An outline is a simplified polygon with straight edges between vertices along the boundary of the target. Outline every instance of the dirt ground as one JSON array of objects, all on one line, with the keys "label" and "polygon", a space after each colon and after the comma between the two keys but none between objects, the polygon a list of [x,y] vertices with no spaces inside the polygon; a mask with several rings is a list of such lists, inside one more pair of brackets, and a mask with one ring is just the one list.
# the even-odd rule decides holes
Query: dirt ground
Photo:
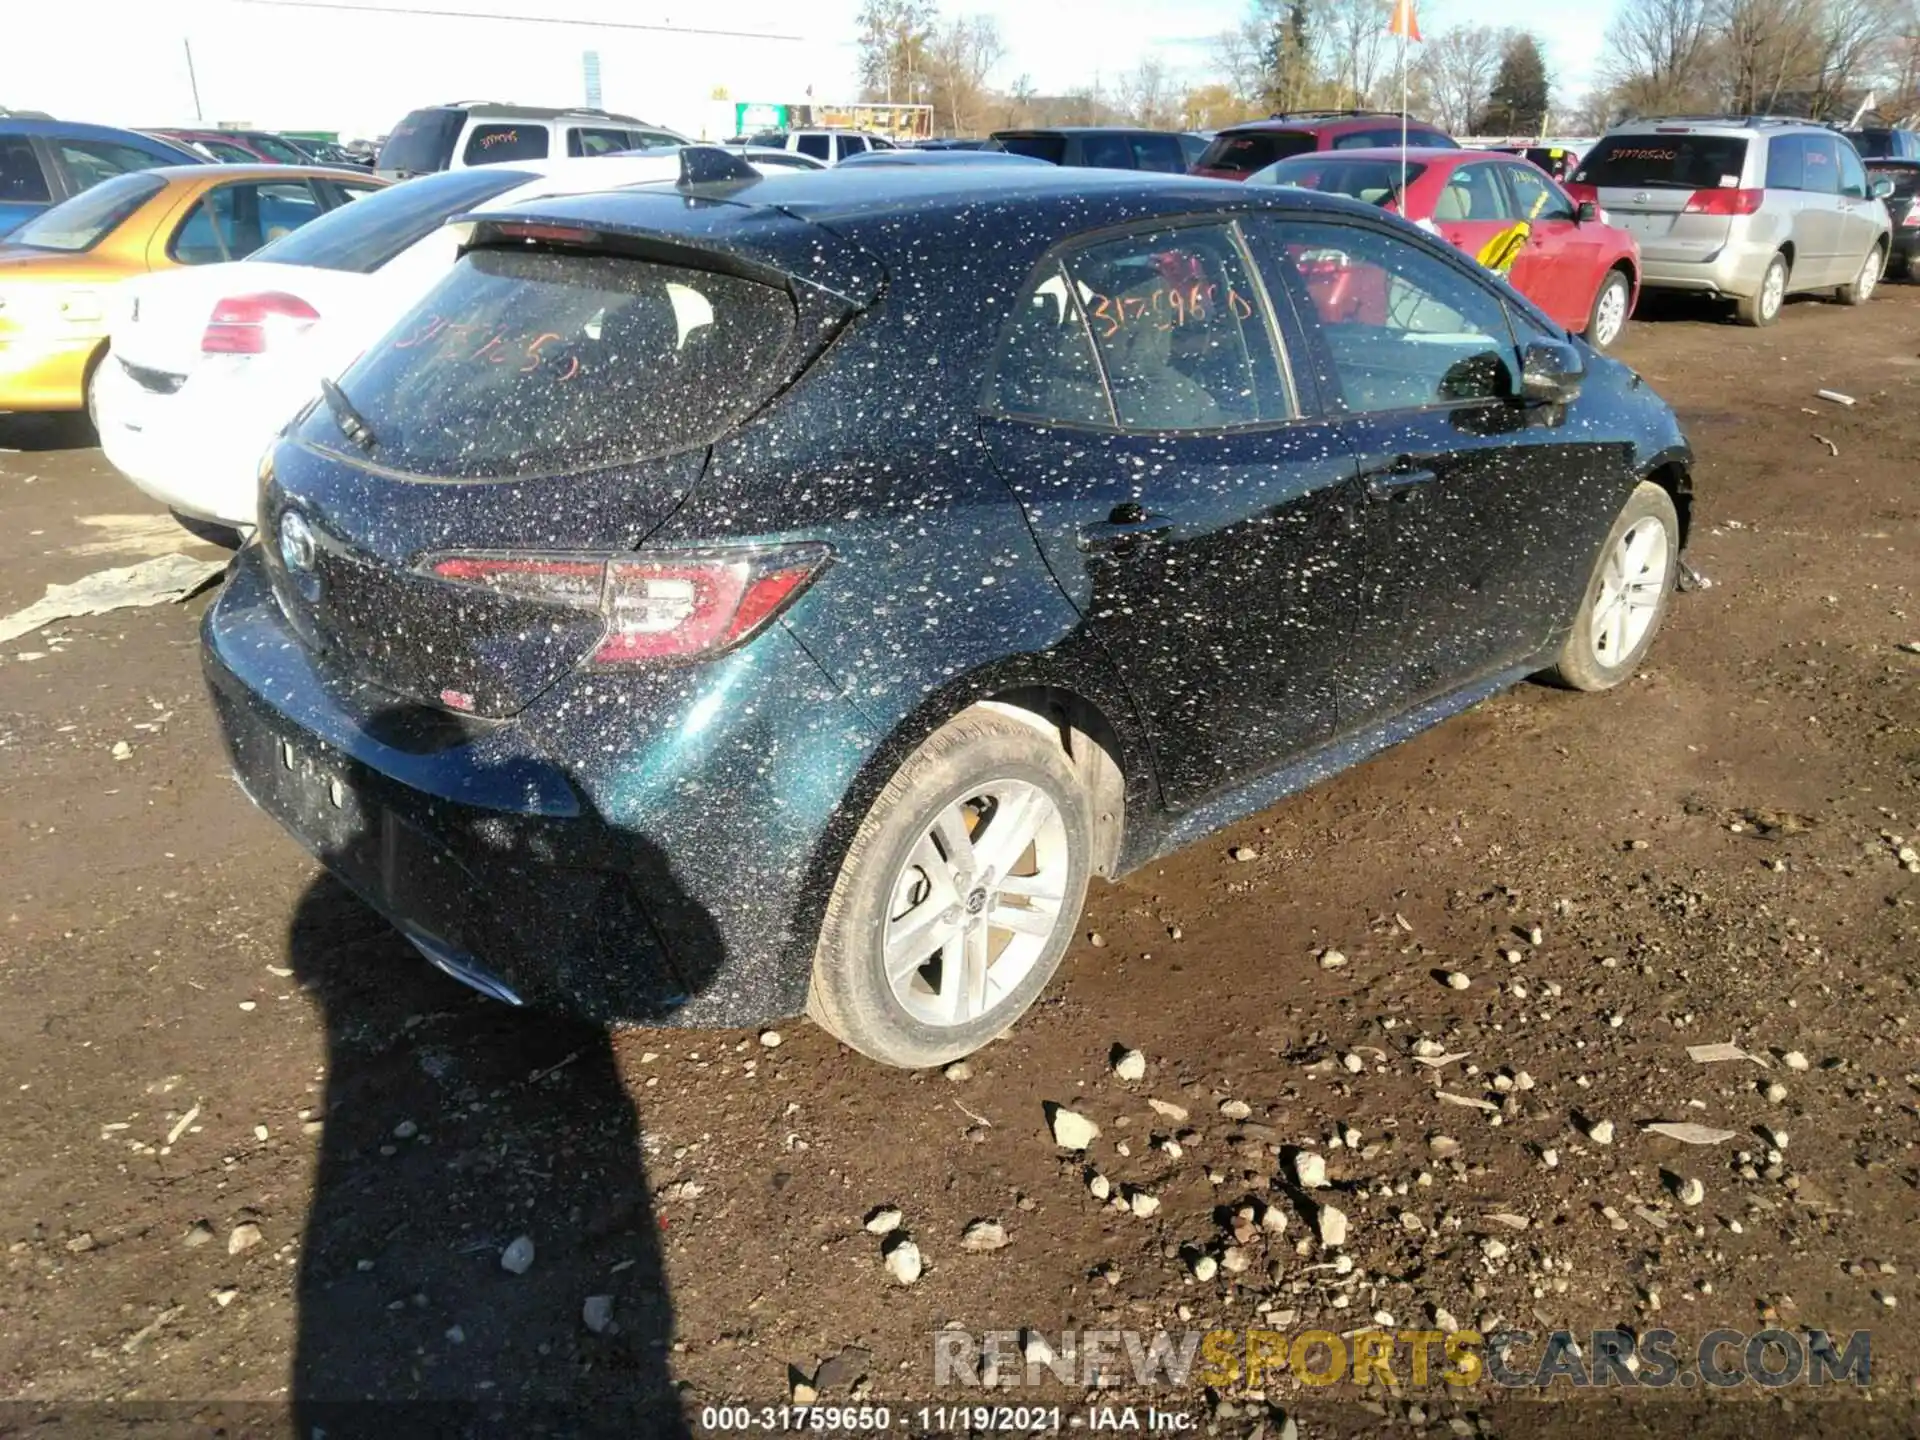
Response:
[{"label": "dirt ground", "polygon": [[[1864,311],[1802,302],[1762,333],[1680,306],[1633,325],[1622,353],[1679,407],[1700,457],[1693,559],[1713,587],[1678,599],[1643,676],[1602,698],[1523,687],[1220,836],[1093,894],[1086,930],[1039,1009],[959,1072],[886,1072],[796,1019],[772,1047],[755,1033],[597,1032],[495,1006],[442,979],[334,885],[230,784],[198,676],[197,601],[58,624],[0,650],[0,1402],[0,1435],[145,1420],[195,1433],[669,1433],[717,1403],[778,1404],[809,1380],[826,1403],[889,1402],[895,1431],[1002,1430],[1011,1418],[939,1412],[994,1396],[935,1373],[935,1332],[1213,1329],[1673,1330],[1683,1356],[1710,1330],[1872,1331],[1869,1387],[1733,1387],[1702,1408],[1700,1386],[1604,1396],[1561,1382],[1537,1405],[1479,1386],[1308,1387],[1292,1372],[1145,1385],[1122,1373],[1113,1394],[1220,1434],[1425,1433],[1916,1433],[1920,1083],[1914,1019],[1920,876],[1898,859],[1920,822],[1920,286],[1890,286]],[[195,545],[112,473],[76,425],[0,421],[0,615],[92,570]],[[865,1219],[895,1206],[926,1265],[916,1284],[896,1284]],[[1093,1426],[1086,1385],[1041,1377],[999,1397]],[[1102,1129],[1084,1157],[1053,1144],[1047,1106],[1069,1105]],[[1160,1202],[1147,1216],[1093,1198],[1092,1173]],[[1695,1146],[1644,1129],[1655,1120],[1713,1126],[1733,1137]],[[1005,1248],[972,1251],[961,1236],[983,1218],[1004,1227]],[[1144,1053],[1144,1080],[1115,1078],[1116,1043]],[[1344,1246],[1321,1244],[1324,1205],[1347,1217]],[[1686,1048],[1719,1041],[1750,1057],[1697,1062]],[[517,1276],[499,1258],[522,1235],[534,1258]]]}]

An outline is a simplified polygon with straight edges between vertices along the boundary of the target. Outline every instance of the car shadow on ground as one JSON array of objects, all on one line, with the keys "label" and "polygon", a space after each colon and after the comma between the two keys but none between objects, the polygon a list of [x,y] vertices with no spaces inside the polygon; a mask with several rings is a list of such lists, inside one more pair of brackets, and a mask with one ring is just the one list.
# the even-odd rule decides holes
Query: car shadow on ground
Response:
[{"label": "car shadow on ground", "polygon": [[[302,896],[289,928],[290,963],[324,1023],[327,1047],[317,1165],[299,1264],[292,1395],[298,1437],[604,1433],[670,1438],[688,1433],[669,1365],[674,1316],[665,1273],[661,1226],[648,1181],[645,1136],[604,1026],[486,999],[443,975],[342,883],[323,875]],[[634,839],[633,883],[664,907],[672,873],[653,848]],[[708,928],[692,932],[701,964],[718,955],[718,937]],[[505,1263],[521,1240],[532,1242],[530,1264]],[[697,993],[702,976],[680,977]]]},{"label": "car shadow on ground", "polygon": [[76,413],[0,413],[0,449],[34,453],[64,450],[93,448],[99,444],[98,437],[86,414]]},{"label": "car shadow on ground", "polygon": [[[1739,328],[1733,302],[1708,296],[1674,291],[1642,290],[1632,316],[1634,321],[1658,324],[1690,322]],[[1783,306],[1783,313],[1805,307],[1842,309],[1832,298],[1830,291],[1787,296]]]}]

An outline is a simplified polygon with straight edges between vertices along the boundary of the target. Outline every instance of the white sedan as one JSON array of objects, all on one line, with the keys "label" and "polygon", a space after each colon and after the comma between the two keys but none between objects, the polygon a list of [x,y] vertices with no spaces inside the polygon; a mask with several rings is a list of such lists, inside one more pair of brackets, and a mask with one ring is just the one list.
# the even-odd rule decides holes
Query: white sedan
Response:
[{"label": "white sedan", "polygon": [[[445,224],[457,214],[518,204],[535,198],[679,181],[685,152],[677,148],[454,170],[406,181],[337,209],[241,261],[165,272],[128,281],[117,294],[109,348],[95,384],[96,423],[107,458],[141,490],[166,505],[192,529],[246,531],[254,522],[259,462],[281,429],[314,395],[322,379],[338,375],[454,264],[465,228]],[[734,150],[761,174],[821,167],[801,156]]]}]

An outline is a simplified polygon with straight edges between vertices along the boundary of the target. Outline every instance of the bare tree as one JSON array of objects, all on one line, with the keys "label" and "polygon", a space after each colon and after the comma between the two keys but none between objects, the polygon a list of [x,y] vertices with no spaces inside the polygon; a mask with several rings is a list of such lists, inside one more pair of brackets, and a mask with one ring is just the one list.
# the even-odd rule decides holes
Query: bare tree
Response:
[{"label": "bare tree", "polygon": [[1269,38],[1264,22],[1250,14],[1237,26],[1220,34],[1216,41],[1215,65],[1234,97],[1248,104],[1260,103],[1265,94]]},{"label": "bare tree", "polygon": [[926,47],[931,36],[936,13],[932,0],[864,0],[857,22],[857,64],[863,95],[867,100],[912,102],[926,72]]},{"label": "bare tree", "polygon": [[1703,107],[1711,103],[1714,84],[1713,0],[1622,0],[1606,33],[1607,53],[1600,70],[1614,106],[1640,114]]},{"label": "bare tree", "polygon": [[955,134],[967,134],[979,127],[979,118],[987,103],[986,81],[1007,51],[996,21],[988,15],[972,15],[955,18],[936,29],[928,42],[926,58],[936,122],[948,125]]},{"label": "bare tree", "polygon": [[1120,77],[1116,87],[1116,101],[1120,110],[1136,123],[1151,128],[1172,128],[1179,123],[1183,91],[1173,80],[1160,56],[1149,53],[1134,70]]},{"label": "bare tree", "polygon": [[1387,28],[1391,10],[1391,0],[1322,0],[1320,25],[1326,56],[1340,105],[1363,106],[1379,99],[1376,88],[1393,74],[1397,46],[1390,41]]},{"label": "bare tree", "polygon": [[1450,133],[1468,133],[1476,117],[1485,108],[1505,48],[1506,34],[1490,26],[1456,26],[1437,35],[1423,46],[1418,63],[1436,122]]}]

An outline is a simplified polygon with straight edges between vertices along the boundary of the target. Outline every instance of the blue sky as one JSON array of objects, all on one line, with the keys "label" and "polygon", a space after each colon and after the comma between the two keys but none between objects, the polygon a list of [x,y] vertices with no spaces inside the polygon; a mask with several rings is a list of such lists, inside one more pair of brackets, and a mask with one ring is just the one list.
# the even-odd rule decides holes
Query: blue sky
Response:
[{"label": "blue sky", "polygon": [[[731,0],[725,7],[695,8],[654,0],[403,0],[409,6],[522,16],[542,14],[675,27],[659,32],[275,7],[241,0],[69,0],[69,4],[16,0],[0,55],[0,105],[46,109],[61,117],[134,125],[190,124],[194,118],[183,43],[190,40],[206,119],[367,135],[383,132],[413,106],[461,98],[576,104],[581,98],[581,52],[601,51],[605,104],[698,134],[726,125],[731,111],[708,98],[717,86],[736,99],[779,100],[852,98],[855,0]],[[1025,73],[1041,91],[1059,92],[1128,70],[1154,51],[1183,79],[1205,79],[1214,37],[1244,14],[1244,0],[943,0],[946,13],[983,12],[997,19],[1010,51],[993,80],[1005,85]],[[1430,36],[1452,23],[1525,24],[1540,34],[1565,95],[1585,88],[1613,0],[1541,9],[1518,0],[1438,0],[1420,7],[1421,25]],[[702,26],[756,33],[752,39],[686,33]],[[344,0],[376,7],[394,0]]]}]

